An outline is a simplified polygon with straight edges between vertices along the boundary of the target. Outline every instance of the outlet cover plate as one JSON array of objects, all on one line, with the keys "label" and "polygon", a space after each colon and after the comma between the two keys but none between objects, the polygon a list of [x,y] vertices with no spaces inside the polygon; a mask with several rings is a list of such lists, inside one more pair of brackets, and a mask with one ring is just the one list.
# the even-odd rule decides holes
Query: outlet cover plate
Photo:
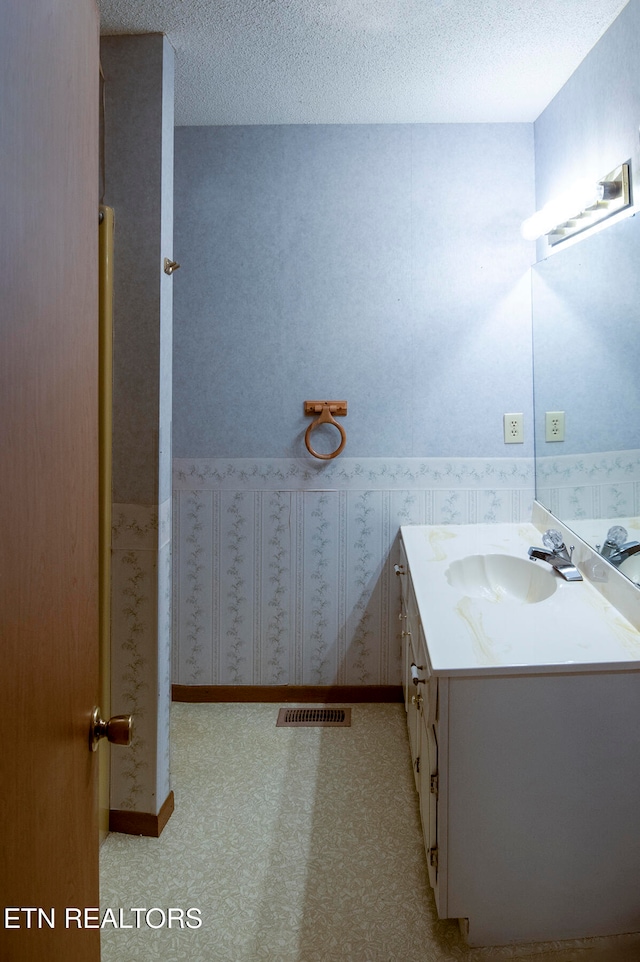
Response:
[{"label": "outlet cover plate", "polygon": [[560,442],[565,440],[565,411],[551,411],[545,413],[545,440],[548,442]]},{"label": "outlet cover plate", "polygon": [[503,419],[504,435],[504,443],[524,443],[523,413],[509,413],[504,415]]}]

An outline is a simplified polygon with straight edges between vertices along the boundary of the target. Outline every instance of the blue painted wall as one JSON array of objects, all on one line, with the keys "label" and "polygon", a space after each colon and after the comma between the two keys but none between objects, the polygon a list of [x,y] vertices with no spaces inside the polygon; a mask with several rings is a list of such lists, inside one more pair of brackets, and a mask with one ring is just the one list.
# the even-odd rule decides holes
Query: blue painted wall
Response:
[{"label": "blue painted wall", "polygon": [[631,0],[534,124],[537,207],[541,206],[581,177],[598,179],[622,162],[631,159],[633,168],[637,169],[640,158],[639,126],[640,122],[640,0]]},{"label": "blue painted wall", "polygon": [[[519,226],[534,204],[532,125],[367,125],[177,128],[175,146],[175,257],[181,264],[174,287],[174,681],[186,684],[386,684],[399,682],[398,581],[393,572],[399,524],[529,519],[532,498],[530,265],[534,246],[521,241]],[[347,448],[337,461],[316,461],[304,449],[304,399],[347,399]],[[525,445],[504,445],[502,415],[523,411],[528,432]],[[317,450],[336,441],[332,437],[313,439]]]},{"label": "blue painted wall", "polygon": [[162,272],[162,257],[172,255],[173,205],[174,51],[162,34],[102,37],[101,60],[105,78],[105,202],[115,208],[113,363],[114,370],[111,637],[111,706],[114,713],[132,713],[136,718],[132,746],[124,753],[113,752],[111,764],[111,808],[157,814],[169,794],[169,738],[171,638],[171,493],[172,279]]},{"label": "blue painted wall", "polygon": [[[563,518],[636,515],[640,498],[640,431],[638,425],[640,390],[636,373],[640,347],[638,328],[640,217],[625,212],[611,219],[600,233],[558,245],[550,252],[544,241],[538,241],[539,263],[535,266],[533,290],[536,421],[536,449],[539,471],[539,488],[545,486],[545,503]],[[537,208],[585,176],[596,182],[620,164],[631,161],[633,211],[640,210],[640,70],[640,0],[631,0],[534,124]],[[566,442],[545,443],[545,411],[566,411]],[[581,456],[620,451],[621,458],[610,457],[586,462]]]},{"label": "blue painted wall", "polygon": [[[516,124],[452,125],[304,126],[177,128],[175,146],[175,256],[182,266],[174,281],[174,457],[305,457],[303,400],[321,398],[348,399],[346,457],[531,457],[530,245],[520,239],[519,224],[533,207],[533,126]],[[502,413],[524,411],[527,443],[504,448]]]}]

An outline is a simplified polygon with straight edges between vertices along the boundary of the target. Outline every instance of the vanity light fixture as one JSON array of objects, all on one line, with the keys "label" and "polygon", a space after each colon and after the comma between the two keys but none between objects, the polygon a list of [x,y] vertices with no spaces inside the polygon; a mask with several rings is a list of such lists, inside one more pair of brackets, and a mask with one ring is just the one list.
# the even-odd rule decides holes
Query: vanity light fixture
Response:
[{"label": "vanity light fixture", "polygon": [[549,245],[554,245],[591,227],[631,205],[630,193],[629,164],[625,163],[617,167],[597,183],[584,179],[578,182],[554,200],[549,202],[539,211],[522,223],[521,231],[524,238],[531,241],[546,234]]}]

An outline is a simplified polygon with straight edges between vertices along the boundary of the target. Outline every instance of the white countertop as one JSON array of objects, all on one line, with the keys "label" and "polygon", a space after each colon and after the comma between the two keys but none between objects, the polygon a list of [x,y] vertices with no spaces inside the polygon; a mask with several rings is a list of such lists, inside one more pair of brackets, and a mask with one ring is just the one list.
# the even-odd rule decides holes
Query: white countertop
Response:
[{"label": "white countertop", "polygon": [[434,674],[528,674],[542,672],[640,670],[640,633],[587,581],[567,582],[553,572],[557,589],[546,599],[536,603],[525,603],[498,592],[492,599],[468,595],[448,582],[447,571],[452,563],[469,556],[494,554],[509,555],[552,571],[543,561],[528,561],[528,546],[541,546],[541,534],[533,524],[503,524],[436,525],[402,525],[401,532]]}]

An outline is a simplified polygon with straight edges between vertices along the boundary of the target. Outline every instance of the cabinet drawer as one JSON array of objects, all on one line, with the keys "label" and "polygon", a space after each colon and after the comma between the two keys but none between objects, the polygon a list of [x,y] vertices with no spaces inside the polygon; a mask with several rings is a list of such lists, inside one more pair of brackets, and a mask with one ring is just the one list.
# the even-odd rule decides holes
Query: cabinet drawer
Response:
[{"label": "cabinet drawer", "polygon": [[399,563],[395,568],[397,574],[399,578],[403,600],[407,602],[408,587],[408,583],[410,579],[407,558],[402,539],[400,539],[399,544],[400,559]]}]

